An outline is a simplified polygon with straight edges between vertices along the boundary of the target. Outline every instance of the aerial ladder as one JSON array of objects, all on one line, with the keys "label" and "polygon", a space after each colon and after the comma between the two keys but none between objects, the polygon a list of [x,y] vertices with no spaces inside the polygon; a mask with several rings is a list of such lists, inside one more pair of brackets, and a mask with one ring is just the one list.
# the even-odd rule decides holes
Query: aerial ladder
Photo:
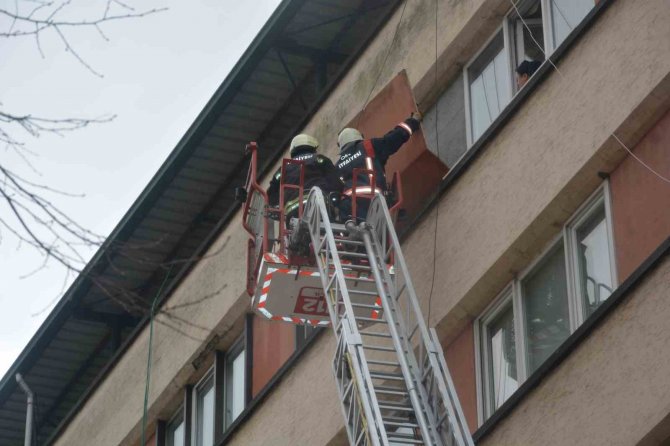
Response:
[{"label": "aerial ladder", "polygon": [[[301,165],[300,184],[281,184],[278,208],[269,208],[267,192],[257,183],[257,145],[253,142],[245,148],[252,159],[245,189],[240,192],[244,203],[243,224],[248,233],[247,286],[254,310],[268,319],[303,325],[332,327],[337,344],[332,366],[350,445],[413,445],[474,446],[435,330],[426,327],[394,226],[394,219],[402,204],[400,177],[394,174],[395,204],[389,210],[386,197],[378,193],[360,197],[371,200],[366,219],[344,223],[331,221],[331,197],[325,197],[319,187],[305,193],[302,188],[303,170]],[[283,213],[285,192],[293,188],[299,197],[298,218],[289,223]],[[284,159],[281,172],[289,165],[302,162]],[[363,174],[374,177],[374,172],[362,170]]]}]

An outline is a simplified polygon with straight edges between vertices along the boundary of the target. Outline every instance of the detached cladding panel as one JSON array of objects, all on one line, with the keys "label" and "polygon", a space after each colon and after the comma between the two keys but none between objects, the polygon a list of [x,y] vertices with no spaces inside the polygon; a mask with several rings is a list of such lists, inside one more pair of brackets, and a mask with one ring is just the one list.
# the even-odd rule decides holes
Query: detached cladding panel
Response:
[{"label": "detached cladding panel", "polygon": [[[614,237],[619,282],[625,280],[658,245],[670,235],[670,184],[665,182],[650,172],[629,155],[611,175],[611,188]],[[670,178],[670,112],[668,112],[633,150],[636,156],[665,178]]]}]

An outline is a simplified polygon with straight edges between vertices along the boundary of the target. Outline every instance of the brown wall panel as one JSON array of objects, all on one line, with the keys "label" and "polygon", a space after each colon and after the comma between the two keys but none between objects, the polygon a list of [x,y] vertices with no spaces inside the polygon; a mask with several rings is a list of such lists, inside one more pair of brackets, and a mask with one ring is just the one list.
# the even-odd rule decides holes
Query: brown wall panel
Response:
[{"label": "brown wall panel", "polygon": [[252,397],[256,396],[260,390],[264,387],[295,350],[295,326],[279,322],[266,320],[259,317],[253,317],[253,356],[252,379]]},{"label": "brown wall panel", "polygon": [[[417,214],[425,205],[427,197],[435,193],[439,182],[449,169],[431,152],[427,148],[422,130],[414,133],[408,142],[395,154],[390,158],[386,166],[387,181],[391,181],[393,173],[397,171],[401,173],[405,203],[404,207],[410,217]],[[348,125],[359,129],[366,138],[382,136],[406,118],[417,109],[412,91],[404,69],[387,84]]]},{"label": "brown wall panel", "polygon": [[[615,245],[619,283],[625,280],[652,252],[658,245],[670,235],[670,185],[657,177],[629,155],[611,175],[612,210]],[[670,111],[661,119],[633,150],[636,156],[666,178],[670,178]]]},{"label": "brown wall panel", "polygon": [[472,434],[478,427],[477,414],[476,378],[475,367],[474,334],[474,327],[471,321],[456,338],[449,345],[444,348],[445,358],[451,375],[465,416]]}]

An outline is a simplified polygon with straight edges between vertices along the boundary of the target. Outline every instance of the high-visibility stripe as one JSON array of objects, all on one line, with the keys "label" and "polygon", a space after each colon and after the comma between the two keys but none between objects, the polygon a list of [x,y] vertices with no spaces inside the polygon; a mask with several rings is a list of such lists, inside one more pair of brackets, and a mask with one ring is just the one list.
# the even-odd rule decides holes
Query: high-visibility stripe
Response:
[{"label": "high-visibility stripe", "polygon": [[[367,186],[356,187],[356,193],[359,194],[359,193],[364,194],[369,194],[373,193],[373,189],[371,187]],[[348,189],[343,192],[343,194],[347,196],[351,196],[353,193],[353,189]],[[374,187],[374,192],[384,193],[383,192],[380,188],[378,188]]]},{"label": "high-visibility stripe", "polygon": [[407,124],[403,122],[402,122],[397,125],[401,127],[404,129],[408,132],[410,136],[413,134],[411,127]]}]

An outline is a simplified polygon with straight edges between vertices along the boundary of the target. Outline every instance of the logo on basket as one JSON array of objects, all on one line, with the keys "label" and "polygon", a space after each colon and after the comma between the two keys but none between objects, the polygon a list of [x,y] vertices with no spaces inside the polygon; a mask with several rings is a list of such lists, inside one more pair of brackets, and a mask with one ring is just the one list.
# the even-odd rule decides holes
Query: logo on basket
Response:
[{"label": "logo on basket", "polygon": [[320,316],[328,316],[325,298],[322,288],[312,287],[302,287],[299,291],[294,312],[295,313]]}]

